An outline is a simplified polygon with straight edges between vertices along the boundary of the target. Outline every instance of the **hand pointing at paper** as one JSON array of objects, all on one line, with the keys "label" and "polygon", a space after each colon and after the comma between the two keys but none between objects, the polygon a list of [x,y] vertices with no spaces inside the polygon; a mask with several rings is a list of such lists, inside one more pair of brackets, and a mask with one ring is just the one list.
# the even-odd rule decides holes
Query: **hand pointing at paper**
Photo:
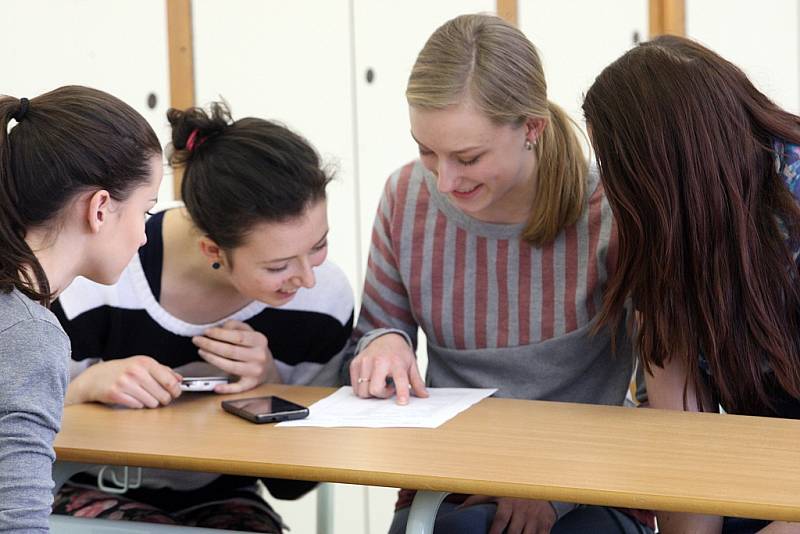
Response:
[{"label": "hand pointing at paper", "polygon": [[352,387],[355,394],[362,398],[376,397],[381,398],[389,398],[395,395],[397,404],[404,405],[408,403],[410,393],[420,397],[429,397],[424,382],[421,377],[413,351],[402,336],[390,333],[379,337],[373,341],[351,361],[349,370]]}]

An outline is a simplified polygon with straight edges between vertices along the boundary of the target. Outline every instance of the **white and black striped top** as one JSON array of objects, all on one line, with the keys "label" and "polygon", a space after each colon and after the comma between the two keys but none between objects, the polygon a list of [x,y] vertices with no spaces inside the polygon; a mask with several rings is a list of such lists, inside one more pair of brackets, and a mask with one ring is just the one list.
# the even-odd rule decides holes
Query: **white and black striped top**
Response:
[{"label": "white and black striped top", "polygon": [[[147,243],[132,260],[116,284],[107,287],[78,277],[59,297],[52,308],[72,341],[73,376],[99,359],[104,360],[120,359],[135,355],[147,355],[173,368],[201,360],[191,340],[191,336],[200,335],[212,324],[190,324],[172,315],[159,304],[163,258],[162,212],[149,219],[146,225]],[[354,303],[352,290],[343,272],[333,262],[327,261],[315,269],[316,285],[312,289],[300,288],[291,302],[278,308],[256,301],[216,323],[220,324],[230,319],[244,322],[266,336],[284,383],[307,384],[314,378],[323,365],[340,352],[349,338],[352,329]]]}]

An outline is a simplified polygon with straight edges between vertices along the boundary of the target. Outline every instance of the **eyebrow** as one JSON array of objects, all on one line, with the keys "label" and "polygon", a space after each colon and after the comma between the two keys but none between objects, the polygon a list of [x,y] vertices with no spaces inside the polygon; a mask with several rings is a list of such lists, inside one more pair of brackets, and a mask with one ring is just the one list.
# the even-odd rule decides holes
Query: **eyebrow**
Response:
[{"label": "eyebrow", "polygon": [[[292,257],[278,258],[266,261],[259,262],[259,264],[270,264],[278,262],[287,261],[293,258],[295,256],[290,256]],[[320,246],[326,239],[330,230],[326,230],[325,234],[315,244],[312,248]]]},{"label": "eyebrow", "polygon": [[[475,146],[453,151],[452,154],[461,155],[468,152],[484,148],[481,146]],[[428,149],[427,146],[422,143],[414,136],[413,132],[410,133],[415,142],[422,148]]]}]

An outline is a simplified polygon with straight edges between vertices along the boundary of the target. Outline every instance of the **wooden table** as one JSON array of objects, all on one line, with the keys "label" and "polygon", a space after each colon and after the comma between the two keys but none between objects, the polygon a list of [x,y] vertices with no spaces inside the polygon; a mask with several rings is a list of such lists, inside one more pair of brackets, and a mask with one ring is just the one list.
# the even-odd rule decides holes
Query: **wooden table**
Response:
[{"label": "wooden table", "polygon": [[[437,429],[277,428],[272,425],[256,425],[221,411],[219,395],[187,394],[171,406],[154,410],[123,410],[95,404],[68,406],[54,447],[59,461],[149,467],[418,489],[423,490],[417,512],[427,515],[419,533],[425,530],[445,492],[456,492],[793,521],[800,521],[800,421],[561,403],[496,399],[486,399]],[[308,406],[334,390],[291,386],[263,386],[253,391],[227,398],[275,394]]]}]

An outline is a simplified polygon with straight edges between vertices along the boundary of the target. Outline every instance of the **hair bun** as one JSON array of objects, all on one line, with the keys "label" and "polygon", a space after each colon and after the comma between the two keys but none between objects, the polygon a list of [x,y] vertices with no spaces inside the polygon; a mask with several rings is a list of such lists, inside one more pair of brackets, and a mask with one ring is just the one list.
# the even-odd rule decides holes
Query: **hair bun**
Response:
[{"label": "hair bun", "polygon": [[223,102],[214,102],[208,112],[200,107],[194,107],[183,110],[171,108],[167,111],[167,118],[172,128],[171,141],[171,147],[168,157],[170,164],[183,163],[190,158],[193,150],[211,138],[222,134],[227,127],[232,121],[228,106]]}]

